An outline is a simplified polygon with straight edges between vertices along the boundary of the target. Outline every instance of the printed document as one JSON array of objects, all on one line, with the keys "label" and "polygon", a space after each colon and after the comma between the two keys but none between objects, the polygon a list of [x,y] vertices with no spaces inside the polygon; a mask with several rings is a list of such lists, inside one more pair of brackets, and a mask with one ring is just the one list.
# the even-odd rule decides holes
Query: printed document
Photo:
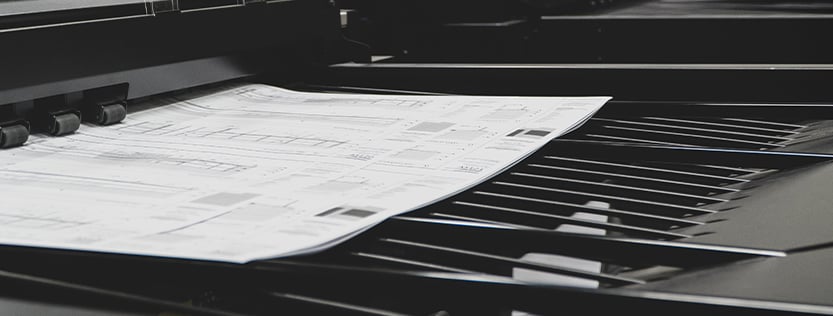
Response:
[{"label": "printed document", "polygon": [[23,147],[0,151],[0,192],[4,192],[0,215],[0,244],[17,245],[244,263],[252,260],[300,254],[324,249],[392,216],[435,202],[481,182],[535,151],[552,139],[579,126],[609,99],[605,97],[514,97],[377,95],[302,93],[265,85],[245,84],[192,95],[153,99],[137,107],[148,108],[131,114],[121,123],[107,127],[84,125],[76,133],[62,137],[34,137]]}]

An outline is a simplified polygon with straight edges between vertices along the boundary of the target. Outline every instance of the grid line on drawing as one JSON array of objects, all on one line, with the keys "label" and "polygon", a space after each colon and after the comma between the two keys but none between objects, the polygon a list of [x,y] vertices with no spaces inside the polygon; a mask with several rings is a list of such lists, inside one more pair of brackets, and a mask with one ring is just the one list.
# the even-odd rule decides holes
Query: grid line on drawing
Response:
[{"label": "grid line on drawing", "polygon": [[0,214],[0,224],[8,228],[16,227],[21,228],[48,228],[52,229],[67,228],[88,224],[83,222],[66,220],[54,218],[21,215],[13,214]]},{"label": "grid line on drawing", "polygon": [[[366,126],[388,126],[398,123],[402,119],[395,117],[367,116],[347,114],[329,113],[320,114],[314,113],[301,113],[289,111],[276,111],[264,109],[251,108],[244,106],[232,109],[215,108],[185,101],[182,102],[188,106],[181,108],[175,108],[174,111],[181,111],[189,113],[198,113],[203,114],[218,111],[223,112],[227,115],[239,117],[254,117],[261,118],[265,116],[278,120],[302,121],[332,123],[339,123]],[[275,101],[261,100],[260,103],[271,103]],[[249,99],[248,102],[257,101]],[[340,104],[351,101],[346,100]]]},{"label": "grid line on drawing", "polygon": [[81,187],[103,189],[124,189],[137,190],[154,193],[166,193],[175,188],[162,186],[148,185],[141,183],[125,181],[126,182],[112,181],[108,179],[86,178],[78,176],[41,173],[41,174],[23,171],[4,170],[0,170],[0,184],[25,182],[32,183],[58,185],[69,185]]},{"label": "grid line on drawing", "polygon": [[279,98],[285,102],[292,103],[300,103],[313,104],[317,103],[330,104],[338,104],[343,105],[348,104],[354,106],[364,104],[368,106],[382,106],[415,108],[424,106],[427,102],[420,100],[397,99],[393,98],[387,99],[365,99],[353,98],[355,99],[345,98],[334,99],[328,98],[315,98],[293,97],[282,95],[275,95],[252,89],[247,89],[235,92],[236,95],[255,101],[272,102]]},{"label": "grid line on drawing", "polygon": [[300,146],[305,146],[331,148],[347,143],[342,141],[311,137],[306,137],[275,135],[242,132],[238,132],[233,128],[224,128],[210,129],[202,127],[176,127],[172,124],[157,124],[146,122],[142,122],[134,124],[127,124],[117,129],[120,131],[137,134],[160,136],[173,136],[238,140],[272,144],[286,144]]},{"label": "grid line on drawing", "polygon": [[412,108],[424,106],[425,102],[423,101],[411,100],[389,99],[382,99],[380,100],[376,100],[372,102],[375,105],[389,106],[398,107],[408,107]]},{"label": "grid line on drawing", "polygon": [[247,169],[247,166],[236,164],[219,162],[206,160],[192,159],[159,159],[154,161],[159,164],[205,169],[213,171],[226,172],[242,170]]}]

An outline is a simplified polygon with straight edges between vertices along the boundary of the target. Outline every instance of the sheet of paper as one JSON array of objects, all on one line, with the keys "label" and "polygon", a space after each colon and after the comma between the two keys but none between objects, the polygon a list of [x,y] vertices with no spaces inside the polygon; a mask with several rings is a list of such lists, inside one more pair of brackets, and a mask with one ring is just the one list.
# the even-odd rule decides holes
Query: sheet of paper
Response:
[{"label": "sheet of paper", "polygon": [[26,146],[0,152],[0,187],[4,197],[0,212],[0,243],[33,246],[236,262],[290,255],[323,249],[394,215],[412,210],[473,186],[536,150],[548,141],[580,125],[609,99],[604,97],[568,97],[399,96],[303,93],[255,84],[221,89],[208,94],[147,101],[162,105],[132,114],[122,123],[108,127],[84,126],[73,135],[62,137],[34,137]]}]

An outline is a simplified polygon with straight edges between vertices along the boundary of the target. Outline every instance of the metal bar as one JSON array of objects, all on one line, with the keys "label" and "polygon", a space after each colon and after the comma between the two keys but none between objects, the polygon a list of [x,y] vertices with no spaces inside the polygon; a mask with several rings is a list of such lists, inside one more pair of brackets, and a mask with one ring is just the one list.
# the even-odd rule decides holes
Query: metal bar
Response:
[{"label": "metal bar", "polygon": [[787,254],[781,251],[682,242],[568,233],[541,229],[534,230],[516,229],[491,225],[466,225],[458,221],[398,216],[389,220],[380,226],[382,235],[393,236],[417,236],[426,242],[447,243],[451,242],[486,247],[491,243],[512,244],[524,247],[521,252],[548,252],[606,262],[633,264],[663,265],[681,267],[692,267],[715,264],[758,257],[783,257]]},{"label": "metal bar", "polygon": [[578,183],[597,186],[630,190],[639,191],[658,194],[675,196],[683,198],[697,199],[707,203],[716,203],[725,202],[729,200],[704,196],[681,193],[662,190],[651,189],[622,185],[596,182],[572,179],[526,173],[518,172],[512,172],[511,175],[556,181],[560,181]]},{"label": "metal bar", "polygon": [[543,228],[524,225],[504,222],[502,221],[490,220],[479,218],[449,214],[433,212],[429,215],[436,217],[446,218],[456,220],[469,221],[488,224],[503,226],[520,229],[541,229]]},{"label": "metal bar", "polygon": [[745,140],[722,137],[718,137],[683,133],[672,132],[648,129],[636,128],[623,127],[617,126],[603,125],[603,127],[611,129],[623,130],[646,133],[652,133],[661,134],[684,137],[706,139],[719,141],[741,143],[746,144],[763,146],[772,147],[784,147],[784,145],[763,142],[749,141]]},{"label": "metal bar", "polygon": [[662,127],[704,132],[711,132],[734,135],[768,139],[775,141],[788,141],[793,139],[791,138],[776,136],[764,135],[740,132],[721,130],[709,129],[675,125],[641,122],[636,121],[615,119],[599,118],[591,118],[591,120],[598,121],[612,122],[616,123],[636,125],[656,127]]},{"label": "metal bar", "polygon": [[496,181],[491,183],[499,185],[530,189],[541,190],[583,196],[623,201],[634,203],[678,209],[702,214],[716,213],[716,211],[695,207],[692,207],[666,203],[645,200],[628,198],[608,195],[583,192],[577,191],[556,189],[530,185],[519,184],[507,182]]},{"label": "metal bar", "polygon": [[449,247],[440,246],[424,243],[391,238],[380,238],[379,241],[388,243],[417,248],[428,249],[436,251],[461,255],[470,256],[510,265],[514,267],[519,267],[536,270],[577,277],[613,284],[621,285],[632,284],[644,284],[645,282],[641,280],[621,277],[603,273],[598,273],[574,269],[547,264],[509,257],[496,255],[473,251]]},{"label": "metal bar", "polygon": [[[777,69],[783,71],[787,70],[804,71],[812,70],[825,71],[833,71],[833,64],[695,64],[665,63],[661,64],[653,63],[610,63],[598,64],[576,63],[542,63],[528,64],[506,63],[501,64],[497,63],[374,63],[360,63],[348,62],[328,66],[338,68],[407,68],[416,69],[420,68],[427,69],[484,69],[488,70],[499,69],[514,69],[529,70],[548,69],[631,69],[635,70],[654,69],[664,70],[683,69],[708,70],[722,69],[735,70],[768,70]],[[575,16],[576,19],[585,19],[591,16]],[[675,14],[674,18],[682,17]],[[735,105],[730,102],[726,105]]]},{"label": "metal bar", "polygon": [[503,207],[484,204],[456,201],[452,204],[467,206],[484,209],[541,217],[553,219],[576,225],[623,232],[628,232],[664,238],[688,238],[693,236],[683,234],[634,226],[604,222],[600,222],[571,217],[525,210],[514,208]]},{"label": "metal bar", "polygon": [[531,167],[566,171],[598,175],[610,177],[614,177],[647,181],[650,182],[655,182],[666,183],[676,185],[693,187],[724,192],[734,192],[741,191],[738,189],[728,188],[724,187],[700,184],[685,182],[649,177],[637,176],[625,174],[621,174],[606,172],[591,170],[570,168],[557,166],[538,164],[526,164]]},{"label": "metal bar", "polygon": [[620,141],[641,142],[653,144],[667,145],[682,146],[698,146],[700,145],[668,142],[659,141],[625,137],[613,136],[597,134],[586,134],[585,136],[598,138],[616,140]]},{"label": "metal bar", "polygon": [[616,152],[615,160],[627,163],[637,163],[649,157],[651,162],[672,162],[676,164],[704,164],[738,166],[767,169],[783,169],[830,161],[833,157],[833,154],[788,152],[782,151],[770,151],[730,148],[680,147],[670,147],[654,145],[633,144],[597,143],[564,139],[556,139],[551,142],[547,149],[556,152],[563,152],[565,156],[588,159],[609,159],[611,150]]},{"label": "metal bar", "polygon": [[726,166],[712,165],[696,165],[698,166],[716,169],[726,170],[736,172],[741,172],[745,174],[754,174],[763,172],[768,170],[770,169],[764,170],[753,170],[741,168],[730,167]]},{"label": "metal bar", "polygon": [[733,118],[722,118],[722,120],[729,121],[745,122],[766,125],[781,126],[793,128],[798,129],[808,127],[805,125],[791,124],[785,123],[765,121],[747,119]]},{"label": "metal bar", "polygon": [[692,226],[690,225],[701,225],[705,223],[696,221],[672,217],[621,210],[612,208],[604,208],[587,205],[578,204],[519,196],[482,191],[476,191],[472,194],[481,195],[486,195],[496,197],[526,201],[544,203],[546,204],[562,206],[570,208],[575,208],[581,211],[611,216],[623,216],[637,218],[643,220],[647,220],[665,222],[668,224]]},{"label": "metal bar", "polygon": [[738,125],[719,123],[703,121],[698,121],[681,119],[661,117],[653,117],[649,116],[647,117],[642,117],[645,119],[666,121],[673,122],[686,123],[706,125],[710,126],[727,127],[732,128],[745,129],[768,132],[788,134],[795,134],[800,133],[793,130],[773,129],[757,127],[750,126],[744,125]]},{"label": "metal bar", "polygon": [[708,175],[697,173],[681,171],[671,169],[648,167],[634,165],[615,163],[591,160],[571,158],[552,156],[545,156],[546,159],[561,160],[603,165],[635,170],[641,170],[659,172],[690,176],[729,181],[737,183],[744,182],[748,182],[751,180],[743,179],[739,179],[731,177],[718,176],[714,175]]},{"label": "metal bar", "polygon": [[396,263],[443,271],[447,272],[458,273],[480,273],[474,271],[462,269],[435,264],[418,261],[407,259],[398,258],[389,256],[370,253],[364,252],[352,252],[351,255],[364,258],[369,258],[377,260]]}]

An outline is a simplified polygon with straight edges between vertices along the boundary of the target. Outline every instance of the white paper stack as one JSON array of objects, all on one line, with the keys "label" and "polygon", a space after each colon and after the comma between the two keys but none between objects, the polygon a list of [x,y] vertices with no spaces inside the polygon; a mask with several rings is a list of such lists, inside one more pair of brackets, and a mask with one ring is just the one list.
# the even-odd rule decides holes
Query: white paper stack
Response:
[{"label": "white paper stack", "polygon": [[55,138],[36,137],[25,146],[0,152],[0,187],[5,197],[0,211],[0,243],[7,244],[235,262],[291,255],[325,249],[392,216],[439,200],[477,184],[522,159],[556,137],[581,125],[610,98],[602,97],[509,97],[361,95],[294,92],[270,86],[252,84],[223,89],[200,97],[151,101],[168,104],[132,114],[122,123],[109,127],[84,126],[73,135]]}]

